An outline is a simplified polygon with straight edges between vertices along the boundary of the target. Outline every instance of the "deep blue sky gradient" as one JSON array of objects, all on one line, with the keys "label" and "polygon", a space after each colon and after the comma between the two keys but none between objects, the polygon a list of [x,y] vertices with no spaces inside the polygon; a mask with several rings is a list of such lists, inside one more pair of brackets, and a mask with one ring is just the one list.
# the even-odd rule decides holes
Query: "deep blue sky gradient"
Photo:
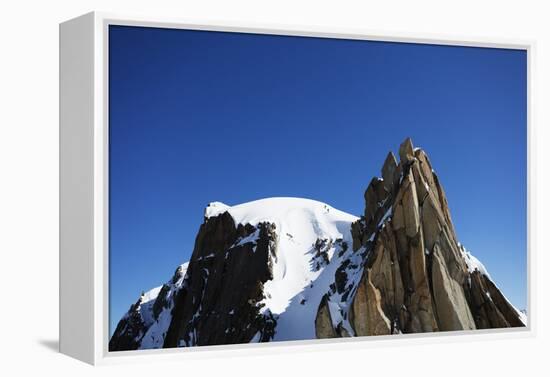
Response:
[{"label": "deep blue sky gradient", "polygon": [[109,39],[110,213],[110,331],[140,293],[168,281],[176,267],[189,259],[206,204],[219,200],[231,205],[266,197],[285,196],[313,198],[359,216],[364,208],[363,193],[372,177],[378,175],[388,150],[396,152],[403,138],[411,136],[415,145],[426,149],[446,191],[459,240],[485,264],[496,283],[519,309],[526,307],[526,52],[513,50],[327,39],[116,26],[111,26]]}]

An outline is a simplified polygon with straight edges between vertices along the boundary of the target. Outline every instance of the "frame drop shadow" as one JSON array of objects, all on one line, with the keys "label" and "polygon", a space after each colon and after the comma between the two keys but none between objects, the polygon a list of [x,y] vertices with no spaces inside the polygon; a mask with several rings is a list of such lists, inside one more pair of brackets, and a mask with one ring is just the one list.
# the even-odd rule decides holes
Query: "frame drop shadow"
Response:
[{"label": "frame drop shadow", "polygon": [[59,340],[55,339],[42,339],[37,342],[43,347],[46,348],[51,351],[54,352],[58,353],[59,351]]}]

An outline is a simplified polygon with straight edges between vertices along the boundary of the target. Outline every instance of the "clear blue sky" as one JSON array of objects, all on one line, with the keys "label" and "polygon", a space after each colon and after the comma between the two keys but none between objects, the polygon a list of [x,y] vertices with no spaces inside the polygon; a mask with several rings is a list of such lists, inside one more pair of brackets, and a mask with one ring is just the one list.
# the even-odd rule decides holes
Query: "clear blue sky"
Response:
[{"label": "clear blue sky", "polygon": [[112,330],[122,315],[142,292],[168,281],[176,267],[189,259],[206,204],[216,200],[231,205],[266,197],[291,196],[316,199],[358,216],[364,209],[363,193],[372,177],[378,175],[388,150],[396,152],[401,141],[408,136],[428,153],[446,191],[458,236],[462,243],[485,264],[496,283],[519,309],[526,307],[526,55],[525,51],[409,44],[129,27],[110,27],[110,310]]}]

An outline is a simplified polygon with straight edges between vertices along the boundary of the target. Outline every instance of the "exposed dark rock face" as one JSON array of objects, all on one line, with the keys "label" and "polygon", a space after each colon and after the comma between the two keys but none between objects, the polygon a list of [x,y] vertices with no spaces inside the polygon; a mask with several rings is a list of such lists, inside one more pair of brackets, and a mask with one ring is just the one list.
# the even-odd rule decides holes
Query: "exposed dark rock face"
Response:
[{"label": "exposed dark rock face", "polygon": [[218,216],[205,219],[196,238],[195,246],[187,273],[188,288],[180,293],[173,311],[173,317],[163,347],[244,343],[250,342],[254,336],[258,336],[260,341],[267,341],[272,337],[275,319],[268,313],[260,314],[259,302],[263,299],[263,283],[272,278],[271,264],[272,258],[276,258],[276,241],[275,225],[268,223],[260,223],[257,228],[250,225],[235,225],[234,221],[227,211]]},{"label": "exposed dark rock face", "polygon": [[[199,230],[190,262],[185,270],[179,268],[172,279],[161,287],[155,299],[143,304],[143,294],[120,321],[109,343],[109,351],[132,350],[143,348],[166,348],[184,346],[249,343],[254,337],[256,341],[268,341],[272,338],[276,322],[275,317],[268,310],[260,314],[261,305],[260,301],[264,298],[263,283],[272,278],[271,266],[276,257],[277,237],[274,224],[264,222],[257,225],[236,225],[229,213],[225,212],[217,216],[205,219]],[[167,328],[162,328],[163,321],[158,320],[163,310],[168,318]]]},{"label": "exposed dark rock face", "polygon": [[524,326],[516,309],[512,307],[488,276],[469,264],[464,250],[458,243],[445,194],[425,152],[414,148],[409,137],[399,147],[400,161],[398,165],[391,151],[387,157],[382,168],[382,178],[373,178],[365,193],[365,215],[351,227],[355,264],[361,265],[362,273],[359,279],[352,274],[347,274],[348,280],[342,283],[351,294],[347,297],[329,292],[319,309],[317,328],[317,337],[338,336],[337,325],[332,321],[333,332],[326,328],[328,307],[337,304],[341,308],[350,308],[341,311],[340,315],[353,329],[355,335],[384,335],[396,333],[410,333]]}]

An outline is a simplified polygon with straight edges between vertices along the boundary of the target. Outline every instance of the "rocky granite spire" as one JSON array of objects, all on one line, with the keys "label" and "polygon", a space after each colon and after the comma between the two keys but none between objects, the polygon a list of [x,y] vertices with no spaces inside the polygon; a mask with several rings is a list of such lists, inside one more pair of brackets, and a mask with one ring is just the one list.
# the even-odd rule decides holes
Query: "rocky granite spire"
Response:
[{"label": "rocky granite spire", "polygon": [[[390,151],[382,167],[382,178],[373,178],[365,193],[365,212],[363,217],[352,225],[353,249],[361,262],[349,263],[354,269],[346,269],[347,281],[341,284],[342,290],[328,293],[319,305],[317,322],[317,337],[377,335],[524,326],[519,314],[496,287],[482,266],[458,243],[444,191],[426,153],[418,148],[414,148],[411,139],[407,138],[399,148],[399,164]],[[330,315],[348,320],[352,331],[339,331]],[[333,323],[332,329],[327,327],[326,323]],[[359,279],[357,270],[362,270]]]}]

